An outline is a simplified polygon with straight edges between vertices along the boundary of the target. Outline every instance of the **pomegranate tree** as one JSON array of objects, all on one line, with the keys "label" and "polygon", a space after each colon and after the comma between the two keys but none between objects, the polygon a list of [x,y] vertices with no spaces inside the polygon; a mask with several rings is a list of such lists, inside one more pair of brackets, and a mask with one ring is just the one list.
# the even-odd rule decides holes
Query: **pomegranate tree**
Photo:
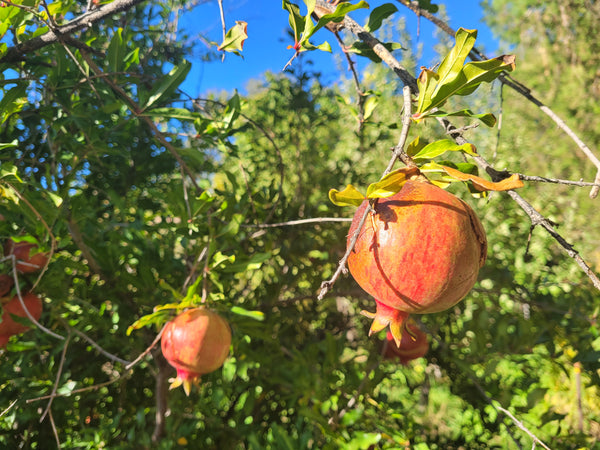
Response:
[{"label": "pomegranate tree", "polygon": [[[396,342],[400,346],[404,322],[409,314],[434,313],[448,309],[464,298],[476,282],[479,270],[486,258],[487,245],[485,232],[478,218],[467,204],[450,193],[428,182],[423,176],[405,182],[398,194],[372,202],[374,210],[364,225],[348,260],[348,267],[353,277],[363,289],[376,299],[376,313],[363,313],[372,318],[371,333],[379,331],[388,326]],[[348,246],[368,204],[366,199],[356,212],[348,236]]]},{"label": "pomegranate tree", "polygon": [[221,367],[228,355],[231,343],[231,331],[227,322],[219,315],[205,308],[195,308],[184,311],[166,325],[161,340],[162,353],[171,366],[177,370],[177,376],[171,384],[171,389],[182,385],[187,396],[193,383],[197,383],[200,375],[210,373]]},{"label": "pomegranate tree", "polygon": [[[0,323],[0,346],[4,346],[10,336],[22,333],[28,330],[30,328],[17,322],[11,317],[11,314],[23,318],[28,317],[17,295],[12,298],[12,299],[2,305],[3,309],[2,320]],[[37,320],[41,317],[42,309],[42,302],[40,298],[31,293],[26,293],[21,296],[27,309],[33,318]]]},{"label": "pomegranate tree", "polygon": [[424,356],[429,351],[429,344],[427,338],[427,334],[422,331],[416,324],[412,322],[406,325],[406,329],[402,334],[400,345],[397,345],[395,340],[390,331],[387,331],[386,336],[384,354],[384,359],[392,360],[399,359],[400,363],[405,365],[410,361]]}]

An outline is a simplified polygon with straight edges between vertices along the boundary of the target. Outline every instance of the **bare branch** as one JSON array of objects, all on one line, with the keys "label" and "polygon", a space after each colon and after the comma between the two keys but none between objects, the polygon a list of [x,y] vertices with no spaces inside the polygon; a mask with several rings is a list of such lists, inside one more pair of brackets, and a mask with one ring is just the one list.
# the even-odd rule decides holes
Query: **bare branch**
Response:
[{"label": "bare branch", "polygon": [[116,0],[98,8],[83,14],[64,25],[56,27],[55,31],[51,30],[39,36],[8,48],[4,56],[0,58],[0,64],[14,62],[23,60],[25,55],[48,45],[58,42],[61,35],[69,35],[81,30],[106,17],[129,9],[144,0]]},{"label": "bare branch", "polygon": [[545,444],[535,435],[527,428],[525,427],[523,423],[516,418],[512,413],[506,409],[498,405],[493,403],[494,408],[508,416],[515,424],[519,428],[526,433],[532,438],[535,443],[539,444],[547,450],[551,449]]}]

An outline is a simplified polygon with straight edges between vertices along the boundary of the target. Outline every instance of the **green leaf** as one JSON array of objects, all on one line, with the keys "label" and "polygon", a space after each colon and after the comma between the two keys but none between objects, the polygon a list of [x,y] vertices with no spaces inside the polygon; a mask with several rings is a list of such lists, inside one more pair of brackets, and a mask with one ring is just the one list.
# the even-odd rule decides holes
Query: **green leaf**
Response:
[{"label": "green leaf", "polygon": [[370,185],[367,190],[367,198],[371,199],[376,198],[387,198],[399,192],[402,187],[410,177],[417,174],[420,171],[416,168],[404,168],[398,169],[386,175],[379,181]]},{"label": "green leaf", "polygon": [[185,79],[191,68],[191,62],[185,61],[178,66],[176,66],[164,77],[157,84],[155,88],[151,92],[147,102],[142,109],[145,110],[155,104],[159,104],[163,99],[168,97],[173,92],[174,92]]},{"label": "green leaf", "polygon": [[338,191],[335,189],[331,189],[329,192],[329,197],[332,203],[338,206],[360,206],[365,199],[365,196],[352,185],[349,183],[343,191]]},{"label": "green leaf", "polygon": [[109,70],[113,72],[117,72],[121,71],[125,61],[125,56],[127,51],[127,47],[126,43],[123,39],[122,34],[123,28],[118,28],[112,38],[108,47],[107,52],[107,59]]},{"label": "green leaf", "polygon": [[9,143],[0,143],[0,150],[4,150],[10,148],[14,148],[18,146],[18,142],[16,139]]},{"label": "green leaf", "polygon": [[379,101],[378,97],[374,95],[367,97],[363,105],[364,110],[363,117],[365,121],[369,119],[371,116]]},{"label": "green leaf", "polygon": [[412,142],[407,145],[406,150],[405,150],[408,155],[408,156],[412,157],[415,155],[423,148],[427,145],[427,141],[421,141],[420,136],[417,136]]},{"label": "green leaf", "polygon": [[287,11],[289,16],[288,18],[290,26],[294,34],[295,42],[299,42],[300,40],[302,31],[305,27],[304,23],[306,19],[300,14],[300,10],[298,6],[288,0],[282,0],[282,8]]},{"label": "green leaf", "polygon": [[370,15],[367,23],[364,28],[368,32],[373,32],[380,28],[384,20],[399,10],[397,8],[393,3],[387,3],[374,8]]},{"label": "green leaf", "polygon": [[461,151],[472,156],[476,156],[475,146],[469,143],[461,145],[456,144],[453,140],[447,139],[439,140],[429,144],[424,147],[417,153],[413,157],[413,159],[429,160],[441,155],[449,151],[455,152],[457,151]]},{"label": "green leaf", "polygon": [[431,0],[418,0],[419,7],[428,11],[429,12],[434,14],[438,12],[439,8],[438,5],[434,4],[431,3]]},{"label": "green leaf", "polygon": [[449,113],[439,110],[433,113],[426,114],[429,117],[469,117],[473,118],[478,119],[487,126],[491,127],[495,126],[496,122],[496,118],[493,114],[489,113],[482,113],[478,114],[474,113],[469,109],[465,109]]},{"label": "green leaf", "polygon": [[264,321],[265,317],[264,318],[264,313],[260,311],[251,311],[238,306],[233,306],[230,311],[235,314],[250,318],[259,321]]},{"label": "green leaf", "polygon": [[243,46],[245,41],[248,37],[247,32],[247,22],[243,21],[236,21],[236,25],[235,25],[227,31],[226,35],[222,43],[218,47],[218,51],[226,51],[234,53],[241,56],[240,52],[243,50]]},{"label": "green leaf", "polygon": [[455,38],[455,45],[441,63],[437,72],[429,69],[423,69],[418,79],[418,84],[420,89],[417,109],[412,118],[418,120],[429,114],[436,108],[441,107],[452,95],[467,95],[471,93],[483,82],[490,82],[497,78],[502,71],[512,71],[515,66],[515,55],[504,55],[490,60],[474,62],[463,65],[474,45],[477,34],[477,30],[467,30],[460,28],[457,32]]}]

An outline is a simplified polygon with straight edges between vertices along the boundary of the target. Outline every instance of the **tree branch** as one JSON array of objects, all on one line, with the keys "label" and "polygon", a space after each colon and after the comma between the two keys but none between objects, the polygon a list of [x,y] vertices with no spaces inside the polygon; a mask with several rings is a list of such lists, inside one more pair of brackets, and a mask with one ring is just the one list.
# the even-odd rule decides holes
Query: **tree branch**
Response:
[{"label": "tree branch", "polygon": [[4,56],[0,58],[0,64],[22,61],[27,54],[51,44],[58,42],[61,35],[69,35],[90,26],[94,23],[103,19],[108,16],[127,10],[142,2],[144,0],[116,0],[89,12],[85,13],[65,24],[36,37],[8,48]]},{"label": "tree branch", "polygon": [[[600,160],[594,153],[562,119],[551,109],[545,105],[531,93],[531,90],[507,73],[502,73],[498,78],[500,82],[510,87],[534,104],[556,124],[561,129],[567,134],[597,169],[597,174],[594,181],[594,185],[589,195],[591,198],[595,198],[600,191],[600,187],[595,185],[600,183]],[[396,0],[400,3],[413,11],[418,16],[423,16],[449,35],[454,36],[457,32],[443,21],[426,10],[422,9],[418,6],[418,2],[407,0]],[[472,60],[479,61],[488,59],[483,53],[476,48],[473,48],[469,55]]]}]

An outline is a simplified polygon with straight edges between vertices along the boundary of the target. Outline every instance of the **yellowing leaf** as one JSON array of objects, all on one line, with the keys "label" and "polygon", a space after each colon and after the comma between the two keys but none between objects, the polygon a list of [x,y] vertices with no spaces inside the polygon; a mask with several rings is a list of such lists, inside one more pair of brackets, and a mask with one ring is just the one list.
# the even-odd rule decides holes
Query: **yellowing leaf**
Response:
[{"label": "yellowing leaf", "polygon": [[415,167],[405,168],[398,169],[386,175],[379,181],[370,185],[367,190],[367,198],[384,198],[389,197],[399,192],[408,179],[415,175],[419,174],[419,169]]},{"label": "yellowing leaf", "polygon": [[335,189],[331,189],[329,192],[329,197],[332,202],[333,203],[338,206],[359,206],[365,200],[365,196],[352,185],[349,183],[343,191],[339,191]]},{"label": "yellowing leaf", "polygon": [[498,182],[492,182],[475,175],[470,174],[466,174],[460,171],[447,166],[441,166],[443,169],[449,175],[462,181],[471,181],[476,189],[480,191],[505,191],[519,188],[524,186],[524,184],[520,179],[518,174],[514,174],[507,178]]}]

